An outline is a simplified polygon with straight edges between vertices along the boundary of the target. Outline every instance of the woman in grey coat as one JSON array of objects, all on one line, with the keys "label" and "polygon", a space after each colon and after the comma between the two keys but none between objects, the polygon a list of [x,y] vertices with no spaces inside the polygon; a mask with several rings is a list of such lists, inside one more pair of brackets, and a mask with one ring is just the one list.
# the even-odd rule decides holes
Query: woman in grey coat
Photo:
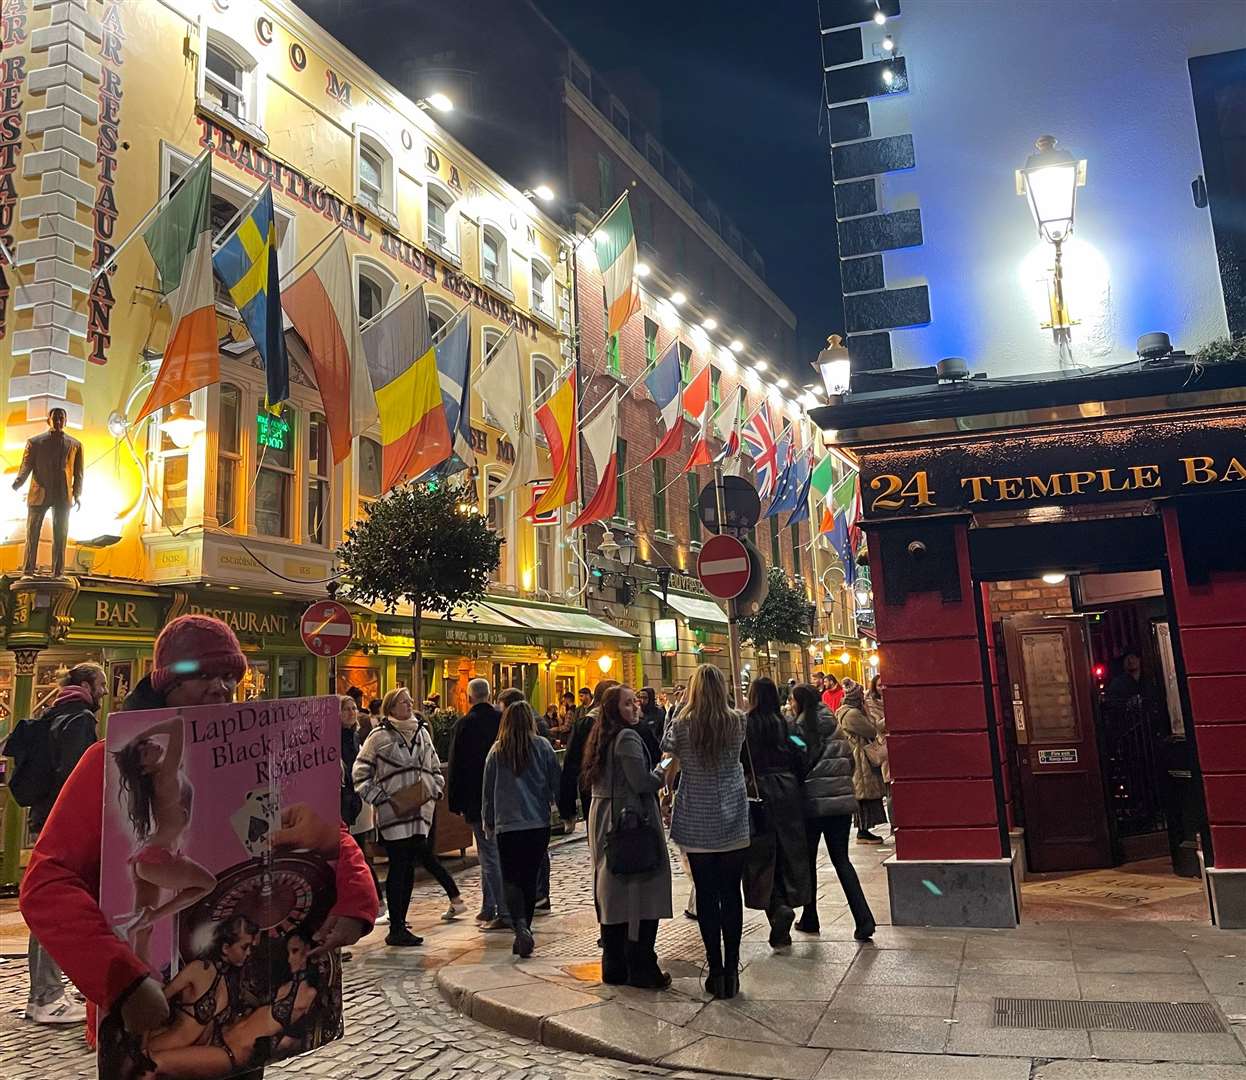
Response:
[{"label": "woman in grey coat", "polygon": [[586,744],[581,777],[591,791],[588,825],[588,837],[594,872],[595,897],[603,944],[602,982],[661,990],[670,985],[671,977],[659,968],[655,948],[658,921],[672,917],[670,858],[662,858],[652,873],[621,875],[612,874],[607,859],[607,837],[624,810],[633,809],[654,830],[664,852],[665,844],[657,796],[665,777],[650,759],[636,727],[641,712],[633,690],[616,685],[607,690],[601,702],[601,717],[593,727]]},{"label": "woman in grey coat", "polygon": [[[848,839],[857,802],[853,781],[854,766],[852,749],[831,712],[821,701],[820,696],[812,685],[797,685],[793,693],[798,709],[798,726],[806,745],[806,770],[804,784],[806,826],[811,873],[816,860],[819,842],[823,839],[854,919],[856,940],[869,940],[875,931],[875,921],[848,853]],[[815,895],[796,924],[796,930],[816,935],[820,928],[816,904],[816,876],[813,872]]]}]

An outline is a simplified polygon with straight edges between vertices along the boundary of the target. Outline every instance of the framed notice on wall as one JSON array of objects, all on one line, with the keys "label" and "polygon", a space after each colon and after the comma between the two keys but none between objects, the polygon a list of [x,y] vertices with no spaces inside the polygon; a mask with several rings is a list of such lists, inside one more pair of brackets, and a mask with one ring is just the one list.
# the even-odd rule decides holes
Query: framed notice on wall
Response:
[{"label": "framed notice on wall", "polygon": [[1154,620],[1152,626],[1161,667],[1161,673],[1171,731],[1174,738],[1186,738],[1185,726],[1171,637],[1171,629],[1167,620]]}]

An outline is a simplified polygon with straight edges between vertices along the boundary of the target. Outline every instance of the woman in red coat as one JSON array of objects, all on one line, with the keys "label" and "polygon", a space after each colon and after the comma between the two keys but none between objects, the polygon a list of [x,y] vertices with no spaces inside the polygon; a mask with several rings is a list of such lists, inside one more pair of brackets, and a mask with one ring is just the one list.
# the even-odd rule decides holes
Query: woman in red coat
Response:
[{"label": "woman in red coat", "polygon": [[[132,947],[115,934],[99,906],[99,891],[105,755],[104,742],[97,742],[86,752],[64,786],[40,834],[22,882],[19,908],[32,933],[94,1007],[118,1014],[127,1030],[138,1035],[168,1022],[170,1012],[164,989]],[[169,622],[155,643],[153,670],[124,702],[126,710],[225,704],[231,701],[248,664],[235,635],[224,622],[201,615],[187,615]],[[364,856],[347,830],[342,826],[336,868],[337,901],[316,936],[316,953],[351,945],[371,929],[378,909],[377,895]],[[276,842],[299,846],[305,838],[296,835],[303,822],[296,819],[275,835]],[[93,1041],[93,1010],[88,1011],[88,1040]]]}]

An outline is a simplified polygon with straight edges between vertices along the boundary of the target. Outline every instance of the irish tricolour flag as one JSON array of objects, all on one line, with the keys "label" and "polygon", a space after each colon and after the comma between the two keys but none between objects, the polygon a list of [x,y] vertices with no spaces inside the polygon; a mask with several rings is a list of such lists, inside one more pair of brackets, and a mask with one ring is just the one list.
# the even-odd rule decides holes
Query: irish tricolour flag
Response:
[{"label": "irish tricolour flag", "polygon": [[637,249],[628,199],[625,194],[593,234],[598,265],[603,278],[606,311],[607,337],[614,335],[640,307],[639,290],[635,277]]},{"label": "irish tricolour flag", "polygon": [[219,356],[215,311],[210,204],[212,174],[210,154],[205,154],[191,169],[143,237],[159,272],[160,286],[172,312],[172,325],[155,382],[137,417],[137,421],[200,388],[219,381]]}]

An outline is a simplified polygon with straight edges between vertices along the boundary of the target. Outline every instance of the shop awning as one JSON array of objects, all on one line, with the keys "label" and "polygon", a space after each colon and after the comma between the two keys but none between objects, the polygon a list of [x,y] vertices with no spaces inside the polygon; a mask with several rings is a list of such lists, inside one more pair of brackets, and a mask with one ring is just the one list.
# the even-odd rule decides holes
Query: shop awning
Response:
[{"label": "shop awning", "polygon": [[495,613],[524,627],[545,639],[551,645],[586,645],[592,643],[612,643],[620,646],[635,647],[637,640],[635,636],[585,612],[565,609],[554,609],[507,603],[490,597],[484,606],[492,608]]},{"label": "shop awning", "polygon": [[[727,616],[718,604],[710,600],[668,592],[667,602],[670,607],[690,621],[727,628]],[[659,589],[649,589],[651,594],[660,599],[662,595]]]}]

